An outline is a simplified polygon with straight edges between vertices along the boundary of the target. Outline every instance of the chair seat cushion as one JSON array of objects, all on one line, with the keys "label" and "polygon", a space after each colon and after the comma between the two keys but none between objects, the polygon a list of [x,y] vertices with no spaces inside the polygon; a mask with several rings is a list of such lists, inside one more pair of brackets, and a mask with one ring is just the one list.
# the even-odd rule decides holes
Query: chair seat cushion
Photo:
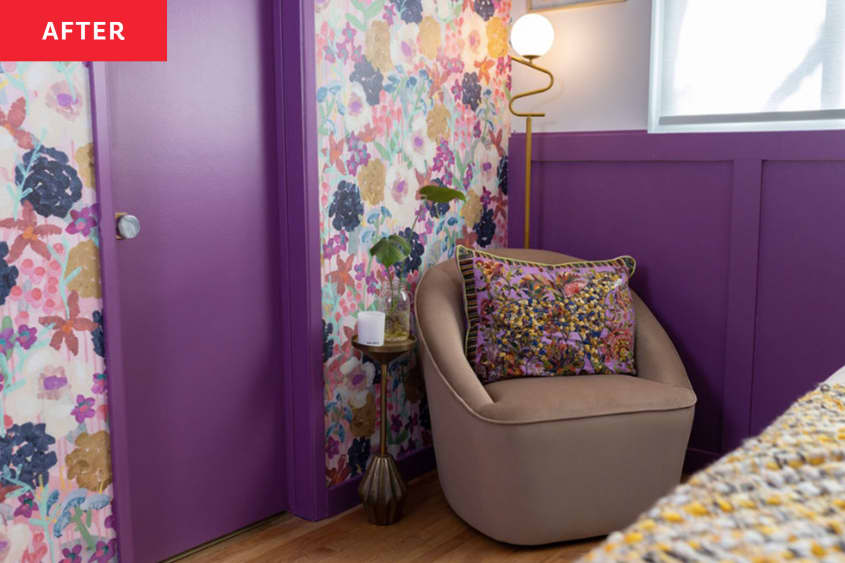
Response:
[{"label": "chair seat cushion", "polygon": [[523,378],[498,381],[485,386],[493,402],[481,407],[478,412],[484,417],[504,422],[524,423],[583,418],[642,412],[675,410],[692,407],[696,401],[695,393],[686,388],[660,383],[629,375],[603,375],[599,377],[591,376],[577,376],[542,378]]}]

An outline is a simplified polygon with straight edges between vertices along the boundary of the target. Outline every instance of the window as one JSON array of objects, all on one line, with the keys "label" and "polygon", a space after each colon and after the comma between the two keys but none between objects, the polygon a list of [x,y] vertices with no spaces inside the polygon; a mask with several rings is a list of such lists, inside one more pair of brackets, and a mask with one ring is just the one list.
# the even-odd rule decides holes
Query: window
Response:
[{"label": "window", "polygon": [[845,0],[653,0],[649,132],[784,130],[845,128]]}]

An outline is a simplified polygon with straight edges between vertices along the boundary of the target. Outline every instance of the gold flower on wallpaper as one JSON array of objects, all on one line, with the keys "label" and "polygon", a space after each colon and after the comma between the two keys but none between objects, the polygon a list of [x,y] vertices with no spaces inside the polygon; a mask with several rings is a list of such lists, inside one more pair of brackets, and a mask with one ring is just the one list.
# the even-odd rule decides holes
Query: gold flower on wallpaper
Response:
[{"label": "gold flower on wallpaper", "polygon": [[439,142],[440,139],[448,139],[449,133],[449,120],[450,114],[447,108],[442,104],[437,104],[428,114],[426,118],[427,126],[427,135],[432,141]]},{"label": "gold flower on wallpaper", "polygon": [[471,191],[467,194],[467,198],[461,209],[460,213],[468,226],[472,227],[480,220],[483,209],[480,198],[476,192]]},{"label": "gold flower on wallpaper", "polygon": [[357,178],[362,198],[372,205],[379,205],[383,201],[386,176],[386,169],[384,163],[378,159],[372,159],[364,166],[360,167]]},{"label": "gold flower on wallpaper", "polygon": [[67,475],[68,479],[75,479],[78,485],[93,491],[102,491],[113,481],[109,462],[110,458],[109,445],[109,434],[105,431],[100,431],[92,435],[84,432],[78,436],[75,442],[76,449],[66,456]]},{"label": "gold flower on wallpaper", "polygon": [[93,241],[87,240],[76,245],[69,253],[66,271],[68,275],[78,269],[79,270],[67,286],[70,290],[77,291],[81,297],[101,297],[99,258],[98,250]]},{"label": "gold flower on wallpaper", "polygon": [[366,33],[365,50],[365,56],[372,64],[376,68],[384,74],[387,74],[393,67],[390,50],[390,37],[389,26],[385,21],[374,20]]},{"label": "gold flower on wallpaper", "polygon": [[440,25],[433,17],[428,16],[423,18],[419,25],[419,43],[420,51],[428,58],[432,60],[436,59],[438,50],[442,42]]},{"label": "gold flower on wallpaper", "polygon": [[84,187],[95,189],[94,147],[93,143],[89,143],[78,148],[75,153],[75,158],[78,165],[78,175],[82,178]]},{"label": "gold flower on wallpaper", "polygon": [[353,435],[357,437],[369,437],[375,432],[376,426],[376,412],[375,397],[372,392],[368,392],[366,396],[366,401],[364,405],[360,407],[350,406],[352,417],[349,423],[350,430]]},{"label": "gold flower on wallpaper", "polygon": [[488,42],[487,47],[488,55],[492,58],[498,58],[506,55],[508,47],[508,33],[506,24],[501,18],[493,17],[486,23],[487,40]]}]

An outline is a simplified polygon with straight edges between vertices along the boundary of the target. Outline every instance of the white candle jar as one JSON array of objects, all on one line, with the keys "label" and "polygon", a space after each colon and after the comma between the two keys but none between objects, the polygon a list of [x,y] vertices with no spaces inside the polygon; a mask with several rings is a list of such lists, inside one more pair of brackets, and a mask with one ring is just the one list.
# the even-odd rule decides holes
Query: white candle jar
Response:
[{"label": "white candle jar", "polygon": [[381,311],[362,311],[358,313],[357,339],[359,343],[371,346],[381,346],[384,344],[385,332],[385,313]]}]

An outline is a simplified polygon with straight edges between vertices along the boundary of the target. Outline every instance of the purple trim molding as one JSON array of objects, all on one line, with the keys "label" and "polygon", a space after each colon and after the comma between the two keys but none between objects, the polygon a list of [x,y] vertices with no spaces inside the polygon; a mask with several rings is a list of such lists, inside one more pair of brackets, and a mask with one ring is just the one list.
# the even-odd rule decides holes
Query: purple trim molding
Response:
[{"label": "purple trim molding", "polygon": [[[129,493],[129,452],[127,420],[120,414],[128,401],[122,367],[123,365],[119,281],[116,238],[107,234],[116,232],[111,183],[111,145],[109,129],[109,102],[107,92],[107,80],[106,62],[94,62],[89,65],[91,95],[95,169],[100,215],[100,232],[105,234],[100,239],[101,282],[103,294],[103,304],[105,347],[105,364],[109,375],[108,380],[109,417],[114,498],[113,503],[120,554],[134,554],[131,520],[131,504],[133,500]],[[122,560],[132,561],[130,556]]]},{"label": "purple trim molding", "polygon": [[276,121],[281,154],[279,174],[288,188],[280,197],[282,297],[285,334],[281,335],[284,367],[283,371],[287,417],[285,430],[288,498],[291,513],[315,521],[326,514],[325,465],[323,450],[323,384],[319,222],[316,143],[316,103],[314,83],[314,0],[296,2],[274,2],[274,18],[277,58],[276,91],[285,95]]},{"label": "purple trim molding", "polygon": [[754,368],[755,334],[755,319],[757,314],[758,256],[760,225],[760,209],[762,194],[762,159],[742,158],[734,161],[731,224],[727,313],[725,333],[725,384],[723,396],[723,432],[722,452],[740,446],[740,441],[750,433],[750,413],[752,381]]},{"label": "purple trim molding", "polygon": [[[738,445],[744,437],[766,424],[796,393],[823,379],[836,364],[835,351],[845,345],[845,337],[831,319],[843,308],[841,300],[826,309],[817,304],[811,311],[800,293],[802,281],[826,276],[826,285],[845,279],[845,261],[835,252],[832,240],[841,240],[842,229],[832,220],[814,222],[813,218],[842,203],[841,190],[834,189],[845,159],[845,131],[676,134],[650,135],[643,131],[534,134],[531,246],[591,257],[608,252],[626,252],[643,257],[633,283],[664,323],[683,356],[700,399],[688,464],[695,467]],[[515,134],[510,145],[509,244],[519,246],[523,223],[524,134]],[[786,271],[774,268],[775,256],[814,255]],[[795,241],[780,233],[778,219],[800,227]],[[816,354],[813,331],[822,331],[830,349]],[[799,328],[781,320],[800,316],[805,323]],[[767,257],[765,277],[760,256]]]},{"label": "purple trim molding", "polygon": [[283,101],[278,116],[277,129],[284,157],[280,159],[280,175],[288,189],[280,197],[282,288],[283,315],[286,320],[286,333],[280,336],[283,348],[285,401],[287,413],[286,443],[289,505],[291,512],[301,517],[314,520],[327,516],[328,495],[325,484],[324,424],[319,219],[316,134],[316,101],[314,43],[314,0],[291,2],[279,0],[274,6],[277,63],[276,87]]}]

